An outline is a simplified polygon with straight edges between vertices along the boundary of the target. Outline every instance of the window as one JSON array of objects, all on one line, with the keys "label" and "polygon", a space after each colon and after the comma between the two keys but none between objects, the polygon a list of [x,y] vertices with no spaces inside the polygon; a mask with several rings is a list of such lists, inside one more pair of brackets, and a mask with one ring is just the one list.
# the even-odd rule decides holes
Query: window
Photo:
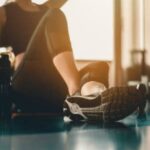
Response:
[{"label": "window", "polygon": [[69,31],[73,49],[75,56],[76,59],[81,60],[112,60],[113,58],[114,40],[113,36],[114,32],[113,13],[113,0],[68,0],[68,2],[63,6],[63,10],[66,15],[68,21]]}]

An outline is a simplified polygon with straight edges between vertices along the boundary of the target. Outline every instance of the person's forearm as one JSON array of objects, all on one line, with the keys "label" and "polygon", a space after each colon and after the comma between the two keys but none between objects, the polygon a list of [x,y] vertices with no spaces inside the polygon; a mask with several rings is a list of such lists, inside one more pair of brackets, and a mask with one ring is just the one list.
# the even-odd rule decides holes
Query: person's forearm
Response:
[{"label": "person's forearm", "polygon": [[69,94],[71,95],[78,91],[80,88],[80,76],[75,64],[72,52],[70,51],[66,51],[64,52],[59,54],[54,57],[53,61],[56,68],[64,80],[68,88]]}]

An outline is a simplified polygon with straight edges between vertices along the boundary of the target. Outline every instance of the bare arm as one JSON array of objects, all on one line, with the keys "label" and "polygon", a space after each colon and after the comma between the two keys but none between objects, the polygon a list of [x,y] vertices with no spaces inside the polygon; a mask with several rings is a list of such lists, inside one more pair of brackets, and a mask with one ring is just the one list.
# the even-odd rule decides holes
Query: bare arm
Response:
[{"label": "bare arm", "polygon": [[74,94],[76,92],[80,89],[80,77],[79,73],[75,64],[74,58],[72,52],[68,51],[64,51],[66,52],[63,52],[54,57],[53,60],[55,66],[60,74],[64,80],[68,88],[69,92],[70,95]]}]

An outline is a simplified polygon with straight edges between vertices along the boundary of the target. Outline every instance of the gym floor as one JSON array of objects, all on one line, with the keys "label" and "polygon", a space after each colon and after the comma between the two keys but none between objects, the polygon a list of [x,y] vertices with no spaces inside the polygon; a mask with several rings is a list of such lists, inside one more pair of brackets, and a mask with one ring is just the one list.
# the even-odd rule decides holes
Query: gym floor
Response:
[{"label": "gym floor", "polygon": [[137,113],[135,112],[123,120],[119,121],[120,122],[106,124],[98,122],[92,123],[65,123],[62,118],[58,118],[54,117],[55,118],[43,117],[35,117],[30,116],[18,117],[10,121],[9,125],[1,121],[0,124],[0,150],[150,150],[150,105],[148,101],[147,103],[146,110],[146,114],[138,117]]}]

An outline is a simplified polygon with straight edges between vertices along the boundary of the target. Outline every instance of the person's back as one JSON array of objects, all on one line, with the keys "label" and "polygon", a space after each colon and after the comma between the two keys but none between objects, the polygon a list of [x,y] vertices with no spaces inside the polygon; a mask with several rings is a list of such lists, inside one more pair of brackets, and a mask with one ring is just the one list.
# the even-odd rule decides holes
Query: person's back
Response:
[{"label": "person's back", "polygon": [[[53,111],[58,112],[62,111],[62,105],[65,95],[66,97],[66,91],[62,96],[62,94],[66,89],[64,82],[54,67],[51,56],[50,52],[48,50],[47,40],[48,40],[45,36],[45,27],[51,32],[66,32],[66,24],[64,25],[65,20],[63,14],[60,10],[56,8],[52,9],[44,5],[36,7],[35,9],[30,9],[33,7],[23,7],[18,7],[18,3],[12,3],[5,6],[5,14],[7,18],[5,25],[3,29],[2,34],[1,46],[12,46],[16,55],[25,51],[25,55],[19,66],[15,72],[13,76],[12,84],[14,93],[13,98],[18,99],[17,101],[21,99],[21,103],[19,103],[19,107],[25,110],[34,112],[35,111]],[[33,107],[33,104],[37,104],[36,107]],[[59,44],[57,41],[57,48]],[[19,0],[24,3],[25,1]],[[54,52],[54,47],[52,47]]]},{"label": "person's back", "polygon": [[7,47],[8,46],[12,46],[13,50],[16,55],[25,51],[32,35],[37,25],[42,17],[45,13],[47,9],[43,7],[36,11],[30,11],[30,12],[23,9],[16,3],[10,3],[4,7],[5,11],[6,20],[2,31],[2,35],[0,44],[1,48],[3,46]]},{"label": "person's back", "polygon": [[0,7],[0,40],[1,42],[1,37],[2,31],[5,21],[6,17],[5,19],[5,12],[4,8]]}]

